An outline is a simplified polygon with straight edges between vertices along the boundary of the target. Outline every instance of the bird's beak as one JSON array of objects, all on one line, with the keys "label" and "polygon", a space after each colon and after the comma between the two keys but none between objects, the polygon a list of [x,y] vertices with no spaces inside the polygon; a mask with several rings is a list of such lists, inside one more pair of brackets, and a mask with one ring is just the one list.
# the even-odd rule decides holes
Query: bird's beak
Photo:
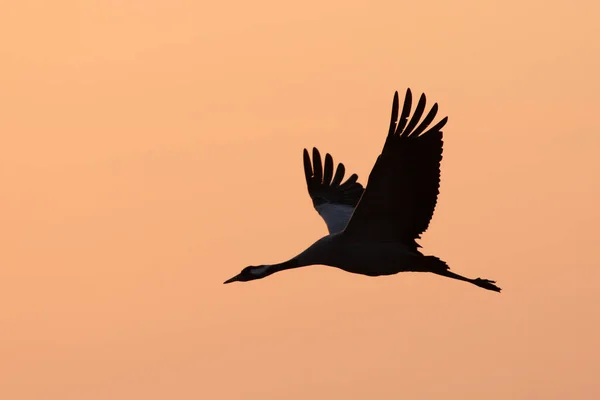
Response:
[{"label": "bird's beak", "polygon": [[224,284],[227,284],[232,282],[239,281],[240,279],[240,274],[237,275],[225,281]]}]

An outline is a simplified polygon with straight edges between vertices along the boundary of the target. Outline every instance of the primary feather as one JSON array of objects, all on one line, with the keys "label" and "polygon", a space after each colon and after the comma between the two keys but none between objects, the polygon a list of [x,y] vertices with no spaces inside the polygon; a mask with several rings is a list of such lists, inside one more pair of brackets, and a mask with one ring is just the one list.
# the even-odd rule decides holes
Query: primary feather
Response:
[{"label": "primary feather", "polygon": [[363,186],[359,183],[357,174],[352,174],[346,181],[342,183],[345,173],[345,167],[343,163],[338,164],[334,175],[334,164],[332,156],[328,153],[326,154],[324,167],[319,150],[313,147],[312,163],[309,154],[305,148],[303,154],[304,168],[307,188],[315,209],[326,223],[329,233],[341,232],[346,226],[364,190]]}]

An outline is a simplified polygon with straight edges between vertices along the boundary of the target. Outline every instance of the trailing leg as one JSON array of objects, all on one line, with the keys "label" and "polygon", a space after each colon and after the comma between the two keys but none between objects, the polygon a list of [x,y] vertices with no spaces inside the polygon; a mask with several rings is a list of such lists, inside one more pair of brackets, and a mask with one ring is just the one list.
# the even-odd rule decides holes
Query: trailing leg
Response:
[{"label": "trailing leg", "polygon": [[447,277],[471,283],[482,288],[493,291],[500,292],[502,288],[500,288],[495,285],[495,281],[479,278],[473,279],[467,278],[458,274],[452,272],[448,270],[436,270],[431,272]]}]

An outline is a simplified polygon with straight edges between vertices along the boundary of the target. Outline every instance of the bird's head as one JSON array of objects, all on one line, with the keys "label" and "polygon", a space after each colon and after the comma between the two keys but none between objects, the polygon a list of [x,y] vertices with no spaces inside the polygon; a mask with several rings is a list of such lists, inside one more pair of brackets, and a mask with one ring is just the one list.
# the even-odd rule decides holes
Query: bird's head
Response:
[{"label": "bird's head", "polygon": [[242,270],[239,274],[225,281],[224,284],[238,281],[239,282],[245,282],[265,277],[269,274],[268,272],[269,266],[248,266]]}]

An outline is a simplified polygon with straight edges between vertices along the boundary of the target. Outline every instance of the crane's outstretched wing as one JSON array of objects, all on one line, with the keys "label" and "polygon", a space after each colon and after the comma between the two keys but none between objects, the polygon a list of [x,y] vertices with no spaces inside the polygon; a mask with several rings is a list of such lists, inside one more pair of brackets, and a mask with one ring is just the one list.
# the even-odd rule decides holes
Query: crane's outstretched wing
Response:
[{"label": "crane's outstretched wing", "polygon": [[358,177],[357,174],[353,174],[342,184],[345,172],[345,168],[343,164],[339,162],[334,176],[334,165],[333,160],[330,154],[326,154],[325,159],[325,164],[322,165],[321,157],[319,151],[313,147],[313,157],[312,164],[307,149],[303,151],[304,168],[308,192],[313,202],[313,206],[326,223],[330,234],[342,231],[346,226],[364,190],[362,185],[357,182]]},{"label": "crane's outstretched wing", "polygon": [[419,123],[425,109],[426,97],[422,94],[412,116],[409,121],[412,102],[412,95],[409,88],[406,93],[402,112],[398,121],[399,100],[397,91],[394,96],[390,127],[383,149],[370,174],[365,191],[344,232],[348,234],[378,240],[400,241],[409,244],[416,253],[419,246],[415,241],[427,229],[435,208],[439,192],[440,174],[440,165],[443,145],[441,128],[447,123],[447,117],[428,129],[435,117],[438,109],[437,102],[419,125]]}]

